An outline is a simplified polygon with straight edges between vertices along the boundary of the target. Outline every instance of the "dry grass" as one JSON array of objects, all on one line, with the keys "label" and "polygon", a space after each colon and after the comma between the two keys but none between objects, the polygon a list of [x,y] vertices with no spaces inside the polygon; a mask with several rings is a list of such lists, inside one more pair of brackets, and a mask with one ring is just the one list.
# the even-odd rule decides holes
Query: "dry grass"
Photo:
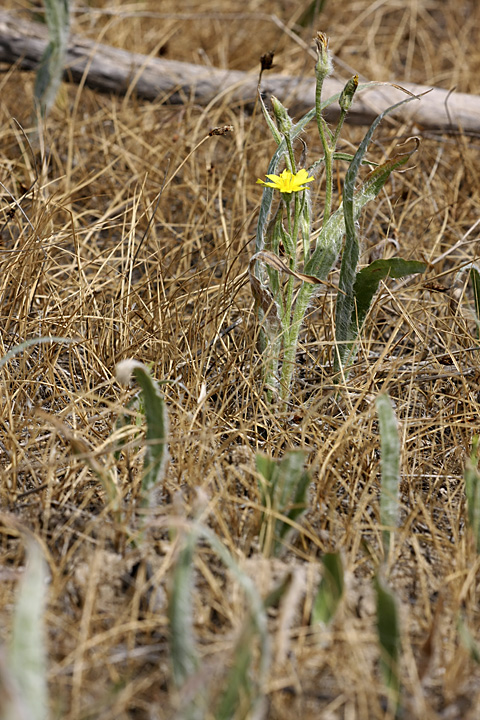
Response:
[{"label": "dry grass", "polygon": [[[468,291],[454,280],[459,268],[478,259],[479,147],[477,138],[424,134],[414,167],[396,176],[362,221],[363,261],[395,254],[428,262],[428,275],[385,285],[371,313],[354,373],[339,399],[331,387],[333,297],[322,294],[311,308],[301,345],[292,411],[282,416],[263,399],[253,302],[245,277],[260,197],[253,180],[264,175],[273,144],[261,118],[219,100],[206,109],[187,102],[181,107],[102,95],[65,85],[34,158],[16,121],[29,128],[33,77],[12,68],[1,77],[1,146],[0,356],[23,340],[48,334],[75,339],[71,345],[45,344],[29,348],[1,369],[0,402],[1,506],[41,538],[52,576],[47,617],[52,718],[173,718],[175,703],[168,652],[166,593],[175,548],[164,519],[198,513],[198,491],[204,496],[203,518],[265,592],[292,567],[300,578],[295,614],[286,640],[277,614],[269,619],[275,654],[266,692],[269,718],[385,718],[370,580],[381,545],[378,517],[379,441],[374,399],[380,390],[390,393],[401,426],[404,515],[391,568],[391,582],[401,601],[406,718],[477,718],[480,671],[458,640],[456,622],[461,610],[475,636],[480,630],[477,589],[479,562],[465,536],[463,471],[474,434],[479,432],[479,350]],[[264,51],[275,48],[279,68],[293,74],[309,71],[310,28],[296,38],[288,31],[308,3],[248,2],[187,2],[179,16],[172,1],[143,3],[97,2],[77,11],[74,30],[135,51],[251,71]],[[370,79],[405,80],[476,92],[479,68],[480,8],[474,0],[431,2],[424,0],[327,3],[316,25],[328,33],[339,62]],[[154,527],[142,559],[128,544],[141,470],[141,452],[133,442],[117,461],[111,443],[117,417],[130,395],[113,378],[115,363],[131,356],[146,362],[157,379],[176,380],[164,389],[170,413],[170,462]],[[258,548],[260,509],[253,455],[258,449],[276,456],[297,447],[307,448],[313,481],[310,506],[300,534],[282,562],[262,559]],[[244,616],[243,597],[206,545],[196,553],[195,629],[207,673],[220,676]],[[307,627],[321,553],[341,549],[349,582],[341,614],[321,639]],[[24,545],[5,514],[0,537],[2,585],[0,608],[2,637],[8,634],[16,575],[24,560]],[[102,487],[81,456],[74,456],[68,437],[73,433],[99,462],[116,470],[125,503],[126,523],[115,527]],[[381,158],[413,129],[386,123],[377,135],[375,151]],[[233,124],[234,135],[209,138],[168,182],[187,155],[213,126]],[[151,225],[149,221],[164,180],[168,180]],[[359,129],[347,128],[347,139],[358,143]]]}]

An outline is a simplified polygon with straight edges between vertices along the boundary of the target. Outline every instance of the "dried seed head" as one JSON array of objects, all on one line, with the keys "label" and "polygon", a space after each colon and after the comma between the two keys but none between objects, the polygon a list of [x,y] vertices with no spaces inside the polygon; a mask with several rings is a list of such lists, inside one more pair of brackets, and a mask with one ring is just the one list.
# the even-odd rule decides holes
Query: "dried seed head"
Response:
[{"label": "dried seed head", "polygon": [[261,70],[263,73],[263,71],[272,69],[273,65],[274,53],[273,51],[269,51],[261,56],[260,60],[261,66]]},{"label": "dried seed head", "polygon": [[234,131],[234,129],[233,125],[224,125],[226,126],[217,127],[213,128],[209,133],[209,136],[222,136]]},{"label": "dried seed head", "polygon": [[317,62],[315,68],[317,78],[324,79],[333,72],[333,66],[328,46],[329,42],[328,38],[323,32],[317,32],[315,39],[317,54]]},{"label": "dried seed head", "polygon": [[127,385],[130,381],[132,373],[136,368],[140,368],[146,370],[145,364],[133,359],[126,359],[117,363],[115,369],[115,374],[117,379],[119,383]]}]

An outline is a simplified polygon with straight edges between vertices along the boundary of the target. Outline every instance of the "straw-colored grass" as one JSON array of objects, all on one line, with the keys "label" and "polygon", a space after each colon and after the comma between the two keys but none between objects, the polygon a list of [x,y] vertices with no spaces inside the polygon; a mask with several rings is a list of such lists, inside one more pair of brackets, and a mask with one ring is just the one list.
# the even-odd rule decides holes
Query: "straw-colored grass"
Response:
[{"label": "straw-colored grass", "polygon": [[[478,339],[471,290],[458,271],[478,258],[479,138],[437,134],[387,120],[378,130],[370,157],[379,160],[414,133],[422,143],[407,171],[395,175],[361,222],[362,262],[395,255],[428,262],[427,275],[384,283],[369,316],[353,373],[339,395],[332,385],[333,297],[329,289],[311,305],[302,336],[290,406],[284,413],[266,402],[257,347],[258,326],[246,274],[261,194],[254,181],[265,174],[273,143],[259,111],[230,105],[226,94],[206,108],[187,101],[181,106],[99,94],[78,86],[64,84],[37,146],[28,146],[34,76],[9,68],[0,79],[0,357],[28,338],[56,335],[74,342],[32,345],[0,369],[1,637],[8,638],[17,581],[26,553],[18,522],[34,533],[44,548],[51,578],[46,617],[51,718],[119,720],[175,717],[177,699],[169,656],[167,595],[178,550],[174,525],[197,516],[211,528],[264,596],[292,570],[296,583],[283,608],[268,613],[273,659],[264,688],[268,718],[374,719],[387,717],[379,661],[372,579],[383,548],[379,512],[380,444],[375,399],[381,390],[391,397],[401,435],[402,521],[395,538],[388,579],[399,600],[402,629],[402,695],[408,719],[476,718],[480,699],[480,671],[459,639],[457,624],[461,613],[474,637],[480,632],[478,605],[478,557],[465,529],[464,470],[480,420]],[[422,0],[326,2],[314,28],[292,29],[309,3],[232,1],[175,3],[96,1],[86,7],[78,3],[72,30],[127,49],[203,64],[254,71],[261,53],[275,49],[277,69],[293,74],[312,73],[311,39],[318,28],[330,36],[338,71],[375,80],[408,81],[478,92],[480,7],[475,0],[435,3]],[[142,470],[141,441],[131,434],[122,454],[116,458],[117,419],[135,391],[117,384],[114,365],[128,357],[143,361],[161,381],[170,417],[169,463],[150,530],[141,550],[131,545]],[[208,545],[200,542],[195,552],[193,619],[202,682],[220,686],[246,616],[244,595]],[[298,447],[309,451],[307,463],[312,479],[308,511],[283,559],[263,558],[258,544],[262,510],[254,452],[280,457]],[[323,553],[341,551],[346,572],[345,599],[333,623],[322,633],[308,627]],[[86,456],[117,477],[123,498],[122,522],[115,522],[102,485]],[[185,158],[214,126],[233,124],[234,133],[206,140],[169,182]],[[345,142],[358,143],[363,131],[348,127]],[[320,148],[312,133],[311,155]],[[6,2],[17,11],[29,4]],[[321,190],[314,200],[321,213]]]}]

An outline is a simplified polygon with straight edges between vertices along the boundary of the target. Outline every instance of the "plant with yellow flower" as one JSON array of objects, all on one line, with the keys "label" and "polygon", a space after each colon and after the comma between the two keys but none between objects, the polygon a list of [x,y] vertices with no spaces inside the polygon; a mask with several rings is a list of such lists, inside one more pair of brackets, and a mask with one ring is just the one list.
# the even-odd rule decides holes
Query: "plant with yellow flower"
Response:
[{"label": "plant with yellow flower", "polygon": [[[374,121],[354,155],[337,151],[337,146],[342,128],[356,93],[377,83],[358,84],[358,76],[353,76],[340,93],[324,101],[322,97],[323,81],[333,71],[327,36],[317,32],[316,92],[315,107],[297,123],[293,122],[286,109],[276,98],[272,97],[273,119],[268,111],[260,92],[259,97],[265,119],[278,146],[270,162],[265,180],[256,180],[264,188],[257,228],[255,253],[250,261],[249,276],[261,324],[260,349],[264,356],[265,380],[268,398],[272,400],[278,396],[284,406],[290,394],[300,333],[307,309],[319,284],[327,282],[328,276],[341,256],[340,275],[336,295],[334,377],[336,381],[343,377],[354,360],[356,342],[380,282],[388,276],[401,277],[426,270],[423,263],[395,258],[379,260],[358,271],[359,247],[355,225],[364,207],[378,195],[393,171],[405,165],[418,146],[416,139],[413,146],[378,165],[366,161],[365,155],[374,131],[385,115],[417,97],[412,96],[385,110]],[[306,169],[306,144],[301,136],[307,124],[315,118],[324,154]],[[312,233],[312,208],[310,192],[321,170],[325,182],[321,228]],[[334,207],[333,163],[337,161],[348,162],[341,201]],[[339,121],[332,130],[324,118],[324,109],[337,101],[340,107]],[[373,165],[373,170],[357,185],[357,178],[360,167],[365,164]],[[280,194],[280,201],[272,213],[272,208],[276,191]],[[301,142],[300,159],[295,151]]]}]

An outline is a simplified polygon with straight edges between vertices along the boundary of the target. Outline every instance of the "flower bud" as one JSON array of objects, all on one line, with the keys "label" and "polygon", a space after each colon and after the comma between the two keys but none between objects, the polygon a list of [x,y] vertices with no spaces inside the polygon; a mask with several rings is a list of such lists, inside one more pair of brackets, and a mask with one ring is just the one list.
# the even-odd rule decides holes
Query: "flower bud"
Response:
[{"label": "flower bud", "polygon": [[342,111],[347,112],[350,108],[356,91],[358,86],[358,74],[348,80],[340,95],[339,100],[339,104]]},{"label": "flower bud", "polygon": [[279,131],[284,134],[288,134],[294,124],[288,114],[287,110],[282,104],[275,96],[271,96],[271,101],[275,118]]},{"label": "flower bud", "polygon": [[317,51],[317,62],[315,68],[317,79],[320,77],[322,80],[332,73],[333,69],[333,66],[328,47],[329,39],[324,33],[318,32],[317,33],[315,40]]}]

